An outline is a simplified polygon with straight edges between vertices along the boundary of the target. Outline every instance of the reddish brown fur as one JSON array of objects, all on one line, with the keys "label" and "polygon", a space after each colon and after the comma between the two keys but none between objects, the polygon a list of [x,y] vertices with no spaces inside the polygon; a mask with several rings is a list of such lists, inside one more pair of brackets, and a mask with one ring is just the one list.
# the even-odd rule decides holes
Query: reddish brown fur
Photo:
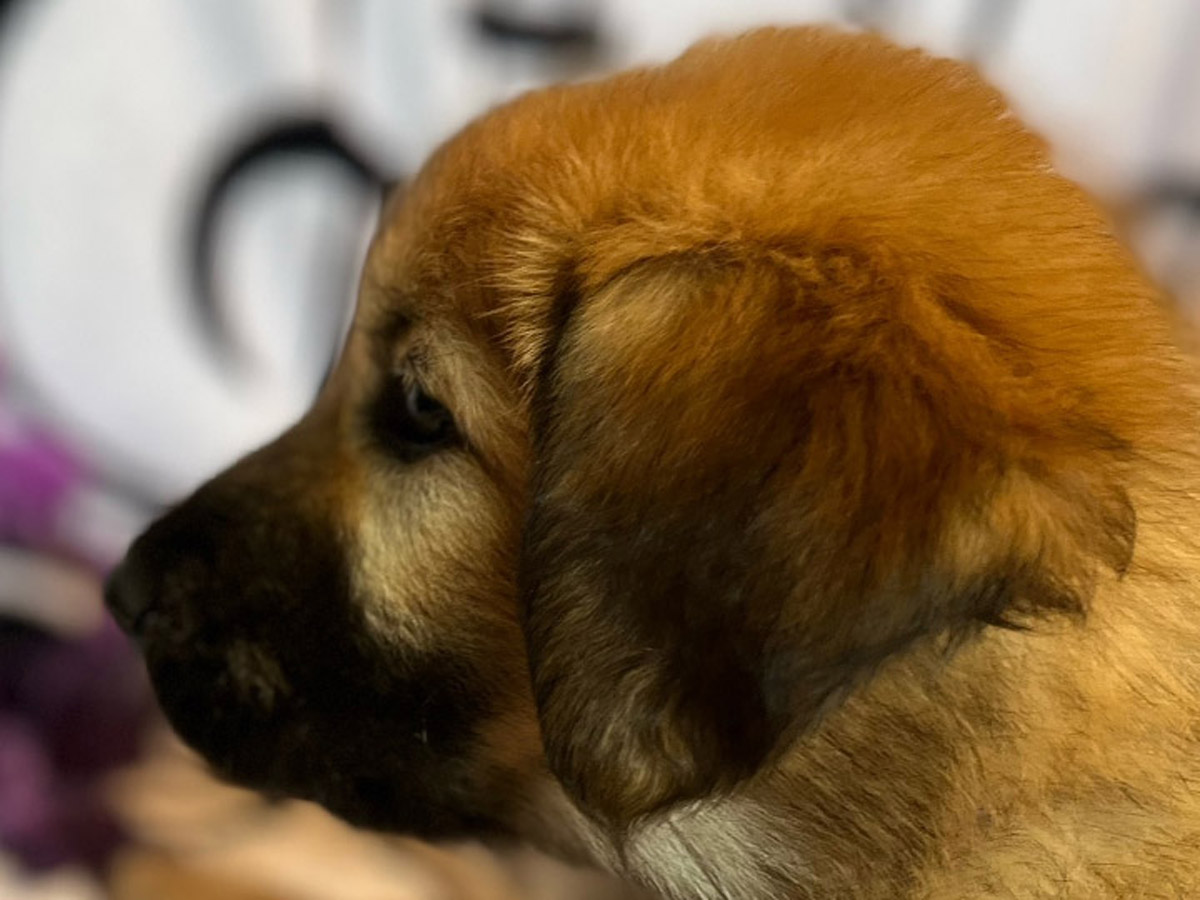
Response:
[{"label": "reddish brown fur", "polygon": [[[443,646],[488,672],[504,701],[477,733],[470,764],[492,792],[513,789],[509,825],[526,838],[589,859],[674,898],[1188,897],[1200,890],[1200,701],[1195,373],[1164,304],[1086,194],[1052,170],[1044,147],[969,68],[865,36],[799,28],[702,45],[668,66],[528,95],[477,122],[439,151],[385,223],[369,257],[356,328],[323,403],[343,448],[334,518],[352,546],[376,627],[400,648]],[[364,446],[359,412],[394,366],[410,366],[453,414],[470,449],[404,469],[382,466]]]}]

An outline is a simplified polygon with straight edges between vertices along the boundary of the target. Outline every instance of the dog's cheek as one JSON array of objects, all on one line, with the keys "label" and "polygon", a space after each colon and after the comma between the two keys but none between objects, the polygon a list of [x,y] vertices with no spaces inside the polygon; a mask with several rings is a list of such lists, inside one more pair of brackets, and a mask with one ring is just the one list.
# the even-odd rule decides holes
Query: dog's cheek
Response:
[{"label": "dog's cheek", "polygon": [[553,783],[546,769],[516,607],[515,562],[521,519],[496,483],[472,457],[463,452],[431,458],[411,467],[378,466],[364,480],[364,488],[341,529],[352,537],[348,567],[363,636],[382,655],[406,659],[453,659],[474,673],[457,694],[439,693],[441,708],[427,710],[436,718],[459,719],[462,710],[476,710],[465,739],[448,748],[442,762],[462,773],[474,795],[460,800],[484,810],[502,807],[496,814],[512,820],[515,830],[544,842],[534,833],[561,830],[543,827],[547,818],[544,786]]},{"label": "dog's cheek", "polygon": [[466,453],[451,453],[408,468],[382,469],[373,472],[345,530],[353,535],[349,568],[353,593],[362,602],[361,617],[374,640],[403,652],[447,652],[478,660],[501,685],[523,679],[526,666],[515,601],[515,558],[519,532],[518,520],[486,473]]}]

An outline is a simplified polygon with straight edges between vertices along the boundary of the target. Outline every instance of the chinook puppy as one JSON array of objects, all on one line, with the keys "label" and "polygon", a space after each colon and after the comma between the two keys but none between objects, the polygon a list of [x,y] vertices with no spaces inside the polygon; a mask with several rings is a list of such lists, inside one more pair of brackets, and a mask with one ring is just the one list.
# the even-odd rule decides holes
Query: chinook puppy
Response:
[{"label": "chinook puppy", "polygon": [[110,607],[142,647],[163,707],[179,732],[231,780],[318,801],[355,823],[430,837],[519,840],[604,867],[671,898],[1183,897],[1200,894],[1200,633],[1195,373],[1163,302],[1081,189],[1052,172],[1045,149],[968,68],[864,36],[801,28],[700,45],[670,65],[531,94],[480,119],[438,151],[403,199],[391,205],[368,257],[355,324],[339,365],[313,408],[293,429],[201,488],[138,540],[109,586]]}]

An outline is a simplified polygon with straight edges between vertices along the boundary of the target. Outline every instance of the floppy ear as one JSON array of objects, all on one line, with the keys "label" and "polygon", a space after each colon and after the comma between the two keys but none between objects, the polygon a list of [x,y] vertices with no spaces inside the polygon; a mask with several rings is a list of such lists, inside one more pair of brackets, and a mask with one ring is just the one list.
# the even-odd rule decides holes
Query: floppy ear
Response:
[{"label": "floppy ear", "polygon": [[531,668],[550,766],[582,807],[615,826],[667,804],[727,787],[767,762],[885,659],[930,636],[960,638],[985,625],[1015,624],[1043,611],[1080,612],[1100,567],[1123,568],[1133,548],[1133,513],[1116,477],[1125,445],[1088,417],[1070,385],[1039,383],[1035,354],[944,286],[897,272],[862,255],[836,249],[749,253],[713,248],[643,261],[565,295],[536,398],[534,496],[523,549],[521,594]]}]

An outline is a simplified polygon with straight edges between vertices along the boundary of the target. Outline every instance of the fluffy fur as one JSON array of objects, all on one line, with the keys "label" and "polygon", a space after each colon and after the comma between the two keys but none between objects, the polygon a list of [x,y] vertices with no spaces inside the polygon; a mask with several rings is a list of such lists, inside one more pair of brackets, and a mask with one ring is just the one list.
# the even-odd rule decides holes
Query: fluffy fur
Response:
[{"label": "fluffy fur", "polygon": [[169,716],[221,771],[251,785],[316,798],[354,821],[427,835],[518,839],[607,868],[668,898],[1186,897],[1200,892],[1200,636],[1195,371],[1168,309],[1083,191],[1051,170],[1044,147],[969,68],[865,36],[802,28],[700,45],[670,65],[531,94],[482,118],[442,148],[386,217],[366,264],[358,315],[342,361],[311,414],[275,443],[210,483],[141,538],[112,585],[111,604],[142,642]]}]

